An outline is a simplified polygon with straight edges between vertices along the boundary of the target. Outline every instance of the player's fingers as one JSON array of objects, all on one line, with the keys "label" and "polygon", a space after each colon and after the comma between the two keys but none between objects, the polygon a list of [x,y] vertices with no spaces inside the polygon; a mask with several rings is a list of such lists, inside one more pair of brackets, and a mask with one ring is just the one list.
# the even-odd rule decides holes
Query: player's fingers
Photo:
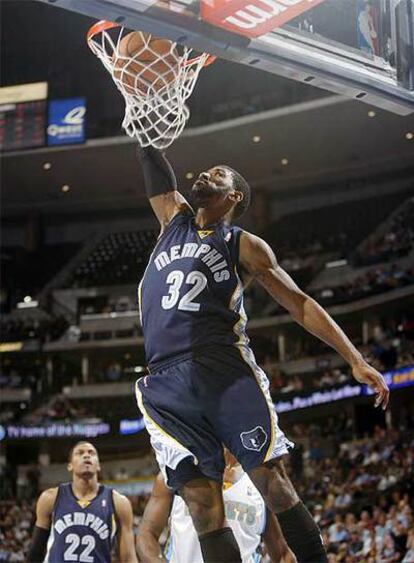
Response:
[{"label": "player's fingers", "polygon": [[389,399],[389,394],[390,392],[388,386],[385,381],[385,379],[381,376],[380,380],[381,390],[381,401],[383,410],[385,410],[387,407]]},{"label": "player's fingers", "polygon": [[384,411],[387,408],[389,401],[390,392],[388,387],[385,385],[384,393],[384,397],[382,403],[382,407]]},{"label": "player's fingers", "polygon": [[389,400],[389,390],[383,378],[381,378],[374,387],[374,390],[377,396],[375,403],[375,407],[382,405],[383,410],[385,410],[388,404]]}]

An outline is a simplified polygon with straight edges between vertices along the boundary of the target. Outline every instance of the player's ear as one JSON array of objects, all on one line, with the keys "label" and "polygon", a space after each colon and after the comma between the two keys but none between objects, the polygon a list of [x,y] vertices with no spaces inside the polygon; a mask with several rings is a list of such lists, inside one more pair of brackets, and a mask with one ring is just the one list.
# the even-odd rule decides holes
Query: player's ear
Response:
[{"label": "player's ear", "polygon": [[230,192],[229,197],[233,203],[238,203],[243,200],[244,196],[244,194],[240,191],[236,190],[232,190],[234,191]]},{"label": "player's ear", "polygon": [[69,461],[67,465],[67,468],[68,472],[72,472],[73,470],[73,466],[71,461]]}]

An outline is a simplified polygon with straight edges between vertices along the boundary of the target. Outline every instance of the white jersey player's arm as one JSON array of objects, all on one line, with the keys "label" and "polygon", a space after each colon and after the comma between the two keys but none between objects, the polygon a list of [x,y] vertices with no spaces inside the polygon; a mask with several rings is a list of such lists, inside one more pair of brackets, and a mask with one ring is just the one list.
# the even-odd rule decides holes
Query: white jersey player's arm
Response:
[{"label": "white jersey player's arm", "polygon": [[51,524],[51,517],[58,492],[58,488],[56,487],[45,490],[40,496],[37,502],[36,509],[36,520],[32,538],[32,540],[27,558],[28,563],[36,563],[43,560],[46,554],[47,542],[49,536]]},{"label": "white jersey player's arm", "polygon": [[266,289],[268,293],[290,313],[293,319],[308,331],[333,348],[340,354],[351,367],[354,378],[359,382],[368,385],[376,395],[375,406],[381,406],[385,410],[389,399],[389,389],[382,375],[365,361],[361,354],[329,314],[312,298],[301,290],[287,273],[279,265],[273,251],[265,241],[258,237],[249,233],[242,232],[240,239],[240,261],[242,266]]},{"label": "white jersey player's arm", "polygon": [[133,529],[133,514],[130,501],[124,496],[113,490],[113,498],[115,511],[120,529],[119,534],[119,558],[122,563],[138,563],[134,542]]},{"label": "white jersey player's arm", "polygon": [[288,546],[283,535],[275,515],[266,508],[266,526],[262,536],[266,549],[272,563],[296,563],[296,558]]},{"label": "white jersey player's arm", "polygon": [[166,526],[170,515],[173,499],[173,493],[165,484],[163,476],[160,472],[155,480],[151,495],[145,509],[139,529],[137,541],[137,549],[141,563],[152,563],[155,561],[165,561],[159,542],[159,537]]}]

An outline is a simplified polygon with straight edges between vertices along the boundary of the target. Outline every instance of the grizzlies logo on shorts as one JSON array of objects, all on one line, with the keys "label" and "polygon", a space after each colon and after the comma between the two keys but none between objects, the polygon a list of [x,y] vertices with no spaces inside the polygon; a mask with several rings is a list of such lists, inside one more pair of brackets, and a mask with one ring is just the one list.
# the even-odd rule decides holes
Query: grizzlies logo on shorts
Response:
[{"label": "grizzlies logo on shorts", "polygon": [[255,451],[260,451],[267,442],[267,434],[264,429],[260,426],[256,426],[255,428],[247,432],[242,432],[240,436],[243,446],[247,449]]}]

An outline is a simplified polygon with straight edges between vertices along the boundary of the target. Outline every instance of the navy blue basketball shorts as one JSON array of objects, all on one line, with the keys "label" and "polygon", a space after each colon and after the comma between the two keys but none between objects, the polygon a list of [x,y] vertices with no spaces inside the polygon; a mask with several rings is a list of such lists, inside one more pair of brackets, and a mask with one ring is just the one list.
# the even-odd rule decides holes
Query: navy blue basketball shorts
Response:
[{"label": "navy blue basketball shorts", "polygon": [[[224,468],[223,445],[235,456],[246,472],[263,463],[286,454],[294,446],[278,427],[278,419],[270,396],[267,375],[257,366],[252,350],[246,346],[230,346],[208,351],[201,355],[181,357],[152,368],[151,374],[139,379],[136,384],[136,393],[138,405],[143,415],[159,465],[170,486],[175,490],[199,474],[221,482]],[[189,470],[189,461],[192,461],[193,471]]]}]

